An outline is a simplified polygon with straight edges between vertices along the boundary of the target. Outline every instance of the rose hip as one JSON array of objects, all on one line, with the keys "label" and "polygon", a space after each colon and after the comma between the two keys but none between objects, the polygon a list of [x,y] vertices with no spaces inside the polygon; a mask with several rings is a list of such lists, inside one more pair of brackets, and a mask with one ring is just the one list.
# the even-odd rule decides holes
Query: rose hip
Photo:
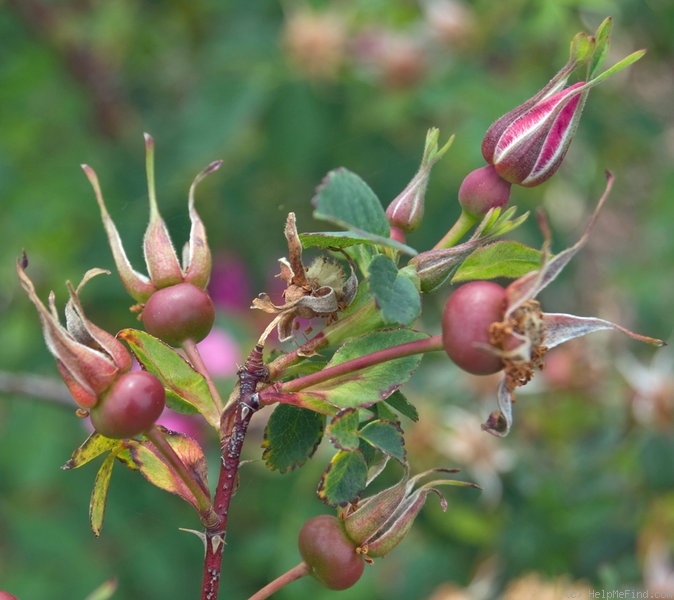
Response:
[{"label": "rose hip", "polygon": [[489,327],[491,323],[502,321],[506,303],[505,289],[498,284],[487,281],[474,281],[457,288],[447,301],[442,315],[442,333],[444,348],[450,358],[462,369],[472,374],[483,375],[495,373],[502,369],[502,362],[500,357],[490,352],[484,346],[489,344]]},{"label": "rose hip", "polygon": [[111,387],[91,410],[90,414],[92,423],[96,431],[109,438],[128,438],[142,433],[151,427],[163,411],[165,404],[165,389],[157,377],[147,371],[131,371],[121,376]]},{"label": "rose hip", "polygon": [[142,317],[145,328],[149,333],[173,346],[178,346],[188,339],[198,342],[204,339],[211,330],[215,315],[213,303],[207,292],[189,283],[182,283],[160,289],[151,296],[143,308]]},{"label": "rose hip", "polygon": [[336,517],[329,515],[321,515],[309,519],[300,530],[298,541],[299,550],[303,560],[311,568],[311,572],[327,589],[338,590],[349,588],[359,580],[364,570],[364,561],[361,555],[356,552],[355,545],[347,537],[340,522]]}]

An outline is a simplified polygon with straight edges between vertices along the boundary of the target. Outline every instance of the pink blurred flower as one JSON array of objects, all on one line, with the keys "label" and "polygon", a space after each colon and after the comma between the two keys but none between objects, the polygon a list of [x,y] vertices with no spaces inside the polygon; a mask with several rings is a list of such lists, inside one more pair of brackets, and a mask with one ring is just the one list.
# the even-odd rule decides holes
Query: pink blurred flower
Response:
[{"label": "pink blurred flower", "polygon": [[214,327],[205,339],[198,344],[198,349],[207,368],[211,375],[215,378],[223,378],[230,377],[235,375],[241,362],[241,352],[237,341],[225,330],[218,327]]}]

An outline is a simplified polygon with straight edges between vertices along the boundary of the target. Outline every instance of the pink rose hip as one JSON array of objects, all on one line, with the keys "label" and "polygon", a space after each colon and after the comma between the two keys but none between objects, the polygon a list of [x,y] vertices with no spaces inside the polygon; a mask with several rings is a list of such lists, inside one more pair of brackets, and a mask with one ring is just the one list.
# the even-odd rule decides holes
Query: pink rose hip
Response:
[{"label": "pink rose hip", "polygon": [[463,285],[456,289],[446,302],[442,318],[442,335],[444,348],[450,358],[462,369],[472,374],[481,375],[496,373],[503,368],[501,358],[483,347],[489,344],[489,327],[491,323],[502,321],[506,303],[505,289],[498,284],[487,281],[475,281]]}]

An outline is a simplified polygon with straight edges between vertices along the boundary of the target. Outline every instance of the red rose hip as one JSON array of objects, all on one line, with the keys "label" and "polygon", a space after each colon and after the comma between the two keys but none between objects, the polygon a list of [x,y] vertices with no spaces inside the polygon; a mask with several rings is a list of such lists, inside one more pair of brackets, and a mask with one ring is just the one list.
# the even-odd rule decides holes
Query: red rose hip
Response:
[{"label": "red rose hip", "polygon": [[165,404],[165,389],[157,377],[147,371],[131,371],[121,376],[90,411],[91,421],[96,431],[105,437],[114,438],[130,438],[147,431],[154,423],[163,411]]},{"label": "red rose hip", "polygon": [[456,289],[446,302],[442,318],[442,335],[444,348],[450,358],[462,369],[472,374],[481,375],[496,373],[503,368],[501,358],[482,346],[489,344],[489,327],[491,323],[503,321],[506,304],[506,294],[504,288],[495,283],[487,281],[475,281],[463,285]]},{"label": "red rose hip", "polygon": [[212,301],[207,292],[189,283],[180,283],[159,290],[153,293],[143,308],[142,317],[145,328],[149,333],[173,346],[178,346],[188,339],[198,342],[204,339],[210,331],[214,321],[215,313]]},{"label": "red rose hip", "polygon": [[349,588],[359,580],[364,570],[364,561],[361,555],[356,552],[355,545],[347,537],[340,522],[336,517],[329,515],[319,515],[308,520],[299,532],[298,545],[303,561],[310,567],[312,575],[318,579],[327,589],[338,590]]}]

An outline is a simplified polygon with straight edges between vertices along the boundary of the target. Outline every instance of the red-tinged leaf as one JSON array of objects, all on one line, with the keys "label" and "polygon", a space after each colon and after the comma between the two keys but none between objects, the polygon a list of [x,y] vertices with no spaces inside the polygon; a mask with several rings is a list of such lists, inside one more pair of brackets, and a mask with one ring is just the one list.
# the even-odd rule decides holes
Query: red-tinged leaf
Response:
[{"label": "red-tinged leaf", "polygon": [[359,416],[358,409],[352,408],[347,408],[339,412],[331,421],[326,429],[326,433],[333,444],[340,450],[355,450],[359,448],[359,436],[358,438]]},{"label": "red-tinged leaf", "polygon": [[333,506],[341,505],[355,501],[366,487],[367,481],[368,468],[364,457],[360,451],[339,451],[334,455],[322,477],[318,489],[318,496],[326,503]]},{"label": "red-tinged leaf", "polygon": [[279,404],[274,410],[266,425],[262,447],[264,448],[262,456],[268,468],[284,473],[302,465],[313,455],[322,438],[325,424],[325,417],[321,414],[290,404]]},{"label": "red-tinged leaf", "polygon": [[103,436],[96,432],[93,432],[73,453],[71,457],[61,468],[65,470],[77,468],[89,462],[104,453],[116,449],[121,450],[124,444],[122,440],[108,438]]},{"label": "red-tinged leaf", "polygon": [[156,375],[167,389],[167,406],[179,412],[190,413],[199,412],[212,427],[219,431],[220,419],[220,412],[211,395],[205,378],[192,367],[177,351],[160,340],[143,331],[132,329],[124,329],[118,333],[117,337],[125,341],[140,363],[150,372]]},{"label": "red-tinged leaf", "polygon": [[116,458],[114,453],[110,453],[103,462],[97,473],[90,501],[90,508],[89,512],[91,528],[95,536],[99,536],[102,529],[105,511],[106,502],[112,470]]},{"label": "red-tinged leaf", "polygon": [[[387,398],[411,377],[421,361],[420,354],[395,359],[337,377],[304,389],[300,393],[305,396],[312,397],[342,408],[351,407],[365,407]],[[333,356],[327,366],[337,365],[389,347],[425,338],[427,334],[407,329],[392,329],[372,332],[346,342]]]},{"label": "red-tinged leaf", "polygon": [[[193,493],[159,450],[148,440],[139,441],[133,439],[127,441],[130,458],[146,479],[155,486],[181,497],[199,510],[198,502]],[[201,447],[195,440],[183,434],[172,432],[160,427],[161,433],[206,495],[210,496],[207,478],[207,463]]]},{"label": "red-tinged leaf", "polygon": [[360,437],[369,444],[397,460],[402,464],[406,464],[406,450],[404,444],[404,438],[402,429],[395,422],[380,420],[375,420],[365,425],[359,432]]}]

